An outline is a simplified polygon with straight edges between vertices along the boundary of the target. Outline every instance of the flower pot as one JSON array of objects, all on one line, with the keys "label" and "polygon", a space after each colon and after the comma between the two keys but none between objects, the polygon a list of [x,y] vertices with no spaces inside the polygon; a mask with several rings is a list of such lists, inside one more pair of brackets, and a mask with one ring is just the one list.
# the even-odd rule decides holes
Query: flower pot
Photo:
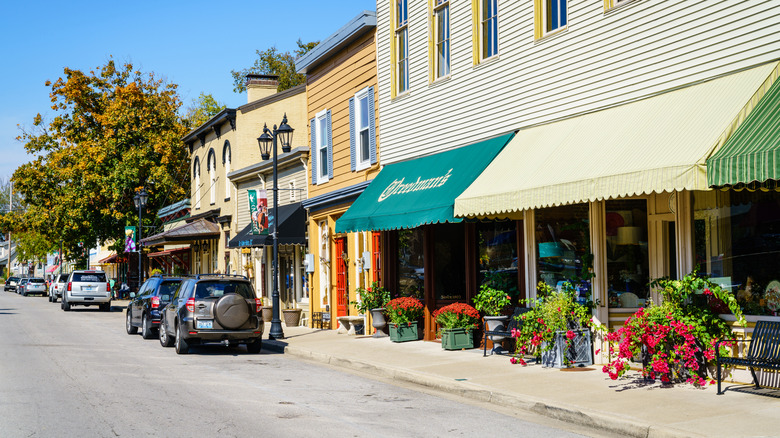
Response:
[{"label": "flower pot", "polygon": [[458,350],[474,348],[474,341],[473,332],[471,329],[463,328],[453,328],[449,329],[442,329],[442,348],[446,350]]},{"label": "flower pot", "polygon": [[298,326],[300,321],[300,317],[303,309],[282,309],[284,320],[286,326],[291,327]]},{"label": "flower pot", "polygon": [[273,307],[271,306],[262,306],[261,309],[261,315],[264,322],[270,322],[272,321],[273,311]]},{"label": "flower pot", "polygon": [[370,309],[372,321],[372,326],[375,330],[373,337],[376,338],[387,337],[388,335],[386,331],[387,323],[385,316],[385,309],[383,308]]},{"label": "flower pot", "polygon": [[418,322],[414,320],[414,322],[398,324],[392,323],[389,324],[390,338],[392,342],[403,342],[419,340]]},{"label": "flower pot", "polygon": [[[485,316],[484,319],[488,331],[505,331],[510,318],[509,316]],[[493,351],[500,351],[504,348],[499,344],[507,337],[500,335],[490,335],[489,338],[494,343]]]},{"label": "flower pot", "polygon": [[547,351],[548,343],[542,342],[542,349],[541,362],[543,367],[547,367],[564,368],[576,366],[588,366],[593,364],[591,333],[589,329],[579,329],[571,331],[576,335],[571,340],[567,346],[567,331],[557,331],[555,335],[554,344],[552,348]]}]

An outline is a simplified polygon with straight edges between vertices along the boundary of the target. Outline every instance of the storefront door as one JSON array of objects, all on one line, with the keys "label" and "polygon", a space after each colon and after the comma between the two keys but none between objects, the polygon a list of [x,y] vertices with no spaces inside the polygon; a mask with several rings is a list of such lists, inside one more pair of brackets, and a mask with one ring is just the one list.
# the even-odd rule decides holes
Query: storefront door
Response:
[{"label": "storefront door", "polygon": [[335,247],[336,255],[335,259],[336,263],[336,316],[347,316],[348,296],[347,273],[347,263],[344,258],[347,248],[347,238],[337,238],[335,241]]}]

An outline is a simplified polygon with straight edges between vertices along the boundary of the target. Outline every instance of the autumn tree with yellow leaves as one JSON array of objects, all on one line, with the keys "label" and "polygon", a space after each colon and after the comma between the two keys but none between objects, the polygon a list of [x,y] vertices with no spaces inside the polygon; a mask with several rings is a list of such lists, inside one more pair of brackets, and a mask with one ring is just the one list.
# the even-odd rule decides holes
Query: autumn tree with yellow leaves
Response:
[{"label": "autumn tree with yellow leaves", "polygon": [[118,65],[112,58],[106,64],[93,71],[86,72],[69,68],[64,68],[64,75],[53,83],[47,82],[55,116],[49,122],[37,114],[30,129],[23,129],[19,139],[36,159],[19,167],[13,175],[14,189],[22,194],[28,206],[25,212],[14,214],[13,227],[16,231],[35,231],[56,242],[62,241],[69,255],[84,253],[79,244],[86,247],[112,240],[122,241],[124,225],[136,225],[138,213],[133,201],[134,194],[143,186],[150,195],[143,216],[145,225],[152,225],[158,208],[189,196],[188,153],[181,140],[187,129],[179,113],[181,105],[176,86],[155,77],[153,73],[142,73],[129,64]]}]

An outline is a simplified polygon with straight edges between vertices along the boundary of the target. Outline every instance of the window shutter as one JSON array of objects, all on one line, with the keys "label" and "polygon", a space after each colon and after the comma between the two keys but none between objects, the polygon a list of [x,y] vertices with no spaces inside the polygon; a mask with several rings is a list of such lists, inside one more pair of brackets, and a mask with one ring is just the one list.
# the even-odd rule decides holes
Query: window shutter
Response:
[{"label": "window shutter", "polygon": [[311,175],[312,185],[317,185],[317,175],[318,171],[317,162],[317,157],[318,153],[316,145],[316,117],[310,120],[311,146],[310,154],[311,160]]},{"label": "window shutter", "polygon": [[368,98],[369,128],[369,151],[370,165],[377,164],[376,130],[375,125],[376,117],[375,112],[374,91],[374,87],[370,86],[368,92]]},{"label": "window shutter", "polygon": [[327,125],[327,144],[328,166],[328,178],[331,179],[333,178],[333,152],[331,120],[331,112],[329,109],[327,112],[326,127]]},{"label": "window shutter", "polygon": [[350,163],[352,172],[356,171],[357,156],[356,153],[356,134],[355,117],[356,119],[355,110],[355,97],[349,99],[349,108],[350,140]]}]

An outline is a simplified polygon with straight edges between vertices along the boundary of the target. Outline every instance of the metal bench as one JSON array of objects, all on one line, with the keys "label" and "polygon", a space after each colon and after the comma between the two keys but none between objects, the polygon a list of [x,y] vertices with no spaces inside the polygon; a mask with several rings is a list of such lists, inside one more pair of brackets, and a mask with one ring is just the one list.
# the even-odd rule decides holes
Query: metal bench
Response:
[{"label": "metal bench", "polygon": [[486,329],[484,333],[483,346],[483,357],[487,356],[486,352],[487,350],[487,342],[488,336],[499,336],[510,337],[513,329],[517,329],[520,323],[518,319],[520,315],[531,310],[530,308],[522,307],[516,307],[509,321],[504,329],[494,330],[490,331]]},{"label": "metal bench", "polygon": [[730,339],[726,339],[718,341],[715,346],[715,351],[719,352],[720,343],[738,341],[749,342],[750,346],[746,358],[737,357],[723,356],[718,355],[716,360],[717,370],[718,395],[722,395],[721,386],[722,376],[721,365],[747,366],[750,371],[754,381],[756,389],[760,389],[759,383],[755,372],[755,368],[771,370],[780,370],[780,322],[770,321],[758,321],[753,331],[751,339],[746,340]]}]

